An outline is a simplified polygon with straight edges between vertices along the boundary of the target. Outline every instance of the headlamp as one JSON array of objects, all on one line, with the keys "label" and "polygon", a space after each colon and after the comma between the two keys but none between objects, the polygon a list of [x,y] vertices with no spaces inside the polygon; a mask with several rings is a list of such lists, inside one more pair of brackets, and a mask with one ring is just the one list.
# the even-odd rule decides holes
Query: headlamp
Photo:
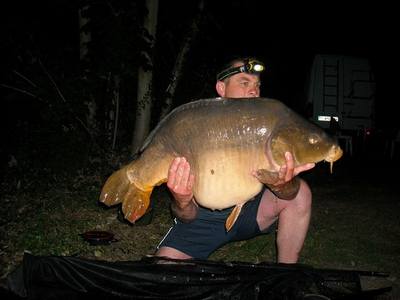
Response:
[{"label": "headlamp", "polygon": [[262,72],[265,68],[262,62],[255,60],[251,59],[245,61],[244,65],[241,66],[228,68],[218,73],[217,78],[218,81],[223,80],[226,78],[239,73],[247,73],[251,74],[258,73]]}]

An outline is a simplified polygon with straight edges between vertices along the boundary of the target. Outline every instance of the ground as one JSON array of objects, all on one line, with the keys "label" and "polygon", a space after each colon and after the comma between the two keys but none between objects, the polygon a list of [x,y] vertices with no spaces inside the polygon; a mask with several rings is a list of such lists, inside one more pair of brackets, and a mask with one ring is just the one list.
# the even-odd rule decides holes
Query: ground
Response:
[{"label": "ground", "polygon": [[[57,178],[43,187],[38,188],[32,176],[30,188],[22,188],[17,180],[14,187],[3,193],[0,230],[1,237],[0,260],[1,279],[3,278],[21,262],[25,251],[37,255],[74,255],[87,258],[106,260],[135,260],[154,253],[155,248],[172,223],[169,207],[170,197],[164,185],[155,189],[152,198],[154,205],[152,222],[148,225],[140,224],[132,225],[118,218],[119,207],[107,208],[98,203],[98,196],[105,178],[98,175],[89,176],[84,171],[73,178]],[[367,159],[343,159],[334,164],[333,175],[329,171],[329,164],[319,163],[317,167],[303,175],[311,187],[313,194],[313,213],[309,232],[299,262],[322,268],[345,269],[384,272],[390,275],[383,282],[394,286],[394,299],[399,295],[400,277],[400,220],[399,216],[400,204],[396,178],[392,176],[395,169],[392,162]],[[226,245],[211,255],[210,260],[258,262],[266,261],[275,262],[275,236],[272,234]],[[107,245],[90,246],[80,235],[87,230],[105,230],[113,233],[117,241]],[[369,287],[383,284],[381,278],[376,281],[363,281]]]}]

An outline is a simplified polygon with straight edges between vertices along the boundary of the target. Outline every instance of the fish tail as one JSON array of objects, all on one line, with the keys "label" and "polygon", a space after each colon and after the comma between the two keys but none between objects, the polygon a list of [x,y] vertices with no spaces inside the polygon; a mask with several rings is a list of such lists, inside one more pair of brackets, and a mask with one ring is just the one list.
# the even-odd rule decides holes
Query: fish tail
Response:
[{"label": "fish tail", "polygon": [[131,183],[127,192],[125,195],[122,205],[122,209],[124,216],[129,222],[134,223],[140,218],[144,215],[148,208],[150,203],[150,199],[153,188],[146,190],[139,189],[138,187]]},{"label": "fish tail", "polygon": [[101,192],[99,201],[103,203],[108,206],[112,206],[118,204],[122,202],[129,188],[130,182],[127,176],[125,167],[122,169],[117,171],[112,174],[107,180],[103,187]]},{"label": "fish tail", "polygon": [[99,201],[108,206],[116,205],[122,202],[122,210],[124,215],[127,220],[133,223],[144,215],[150,203],[150,198],[154,185],[149,184],[144,187],[135,180],[139,177],[137,173],[138,168],[135,161],[132,163],[113,173],[107,180],[102,189]]}]

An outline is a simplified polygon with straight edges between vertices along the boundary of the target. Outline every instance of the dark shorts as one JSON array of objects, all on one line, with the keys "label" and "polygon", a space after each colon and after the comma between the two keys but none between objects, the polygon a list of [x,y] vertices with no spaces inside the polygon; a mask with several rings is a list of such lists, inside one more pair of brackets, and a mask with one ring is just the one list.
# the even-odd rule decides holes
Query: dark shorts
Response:
[{"label": "dark shorts", "polygon": [[263,192],[261,192],[252,200],[247,202],[243,207],[239,216],[234,225],[229,232],[226,232],[225,225],[225,221],[233,209],[231,208],[219,211],[217,210],[213,211],[205,208],[200,207],[196,219],[189,223],[184,223],[175,218],[175,224],[167,233],[158,246],[158,248],[166,246],[176,249],[196,259],[207,259],[210,254],[217,249],[227,243],[234,241],[245,240],[261,234],[265,234],[274,231],[276,227],[275,223],[265,230],[261,232],[256,219],[258,209]]}]

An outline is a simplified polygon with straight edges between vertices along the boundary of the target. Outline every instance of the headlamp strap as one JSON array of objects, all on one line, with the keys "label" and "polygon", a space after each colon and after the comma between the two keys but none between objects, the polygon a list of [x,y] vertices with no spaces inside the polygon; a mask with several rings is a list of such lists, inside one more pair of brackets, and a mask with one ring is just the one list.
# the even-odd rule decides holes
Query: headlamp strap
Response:
[{"label": "headlamp strap", "polygon": [[220,72],[217,76],[217,80],[220,81],[225,79],[226,78],[239,73],[250,73],[248,74],[258,73],[262,72],[264,70],[264,66],[260,61],[252,60],[246,60],[244,64],[242,66],[236,67],[228,68]]}]

